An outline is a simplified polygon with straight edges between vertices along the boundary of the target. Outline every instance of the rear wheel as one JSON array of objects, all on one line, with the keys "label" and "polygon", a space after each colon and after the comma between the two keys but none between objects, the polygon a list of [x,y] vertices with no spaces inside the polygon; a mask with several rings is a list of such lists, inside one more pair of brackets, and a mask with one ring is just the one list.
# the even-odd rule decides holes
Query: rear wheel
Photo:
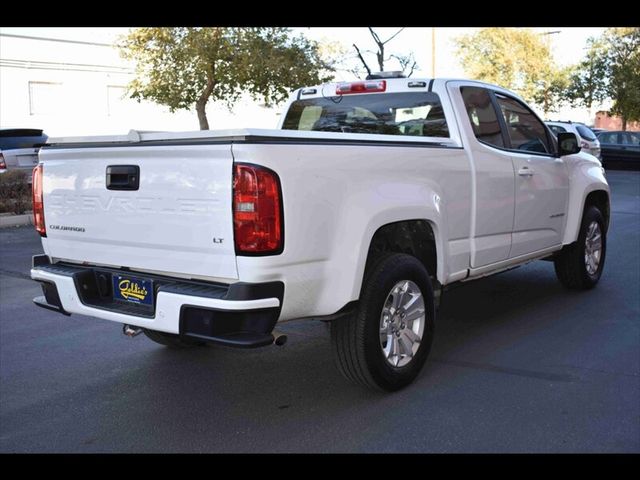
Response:
[{"label": "rear wheel", "polygon": [[604,219],[599,209],[594,206],[589,206],[585,210],[577,242],[563,248],[554,260],[555,271],[558,278],[565,287],[572,289],[589,289],[594,287],[598,282],[603,271],[606,253],[606,233]]},{"label": "rear wheel", "polygon": [[181,337],[179,335],[156,331],[154,330],[144,329],[143,332],[149,339],[159,344],[172,348],[191,348],[196,346],[200,346],[205,344],[204,342],[193,339]]},{"label": "rear wheel", "polygon": [[405,387],[417,377],[428,356],[433,337],[435,312],[432,285],[427,271],[421,262],[412,256],[404,254],[388,254],[373,262],[364,280],[358,310],[354,315],[331,322],[331,335],[334,358],[340,372],[352,382],[371,388],[392,391]]}]

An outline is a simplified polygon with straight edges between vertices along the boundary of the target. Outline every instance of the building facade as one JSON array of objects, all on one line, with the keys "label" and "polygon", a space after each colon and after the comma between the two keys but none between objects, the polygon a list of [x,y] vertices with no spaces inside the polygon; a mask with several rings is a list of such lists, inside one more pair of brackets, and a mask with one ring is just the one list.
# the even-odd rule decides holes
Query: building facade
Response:
[{"label": "building facade", "polygon": [[[609,115],[607,111],[598,111],[596,115],[594,127],[609,130],[622,130],[622,120],[620,117],[614,116]],[[640,122],[627,122],[626,130],[631,131],[640,131]]]},{"label": "building facade", "polygon": [[[195,110],[171,113],[167,108],[147,101],[139,102],[127,97],[127,84],[133,79],[134,66],[121,58],[115,44],[118,36],[126,33],[128,29],[122,28],[89,29],[85,28],[2,28],[0,32],[0,128],[41,128],[50,136],[120,134],[133,130],[195,130],[199,128]],[[275,128],[278,118],[278,110],[264,108],[245,98],[231,112],[222,106],[208,105],[207,112],[211,129],[240,127]]]}]

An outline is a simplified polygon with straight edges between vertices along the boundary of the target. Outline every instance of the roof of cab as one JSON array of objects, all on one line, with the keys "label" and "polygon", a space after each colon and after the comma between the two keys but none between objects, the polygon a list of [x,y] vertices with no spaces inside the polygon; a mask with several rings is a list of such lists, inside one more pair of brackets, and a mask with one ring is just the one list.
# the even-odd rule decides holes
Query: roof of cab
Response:
[{"label": "roof of cab", "polygon": [[408,77],[393,77],[367,80],[357,79],[346,81],[340,81],[328,82],[323,84],[305,87],[300,88],[294,91],[292,96],[296,99],[332,96],[336,96],[336,89],[340,84],[359,82],[376,82],[382,80],[386,80],[386,88],[384,92],[362,92],[362,94],[373,93],[390,93],[416,91],[432,91],[435,84],[443,85],[449,82],[462,82],[504,91],[519,97],[517,94],[497,85],[477,80],[451,77],[437,77],[433,78],[423,77],[418,78]]}]

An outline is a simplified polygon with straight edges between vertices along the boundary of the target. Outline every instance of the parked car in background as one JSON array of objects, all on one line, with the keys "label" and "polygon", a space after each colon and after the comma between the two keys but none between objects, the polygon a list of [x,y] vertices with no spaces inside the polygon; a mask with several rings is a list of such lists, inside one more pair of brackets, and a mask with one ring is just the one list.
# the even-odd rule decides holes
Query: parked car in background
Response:
[{"label": "parked car in background", "polygon": [[598,133],[598,138],[600,142],[602,150],[602,156],[603,164],[607,164],[611,165],[612,162],[640,167],[640,132],[618,131],[606,131]]},{"label": "parked car in background", "polygon": [[38,152],[41,146],[47,142],[48,136],[40,129],[24,129],[0,129],[0,173],[15,169],[23,169],[28,173],[27,177],[30,184],[31,182],[33,168],[38,164]]},{"label": "parked car in background", "polygon": [[600,143],[594,133],[590,128],[583,124],[575,122],[568,122],[552,121],[550,122],[545,122],[556,136],[559,133],[570,132],[577,135],[583,152],[584,151],[591,154],[597,158],[602,160]]}]

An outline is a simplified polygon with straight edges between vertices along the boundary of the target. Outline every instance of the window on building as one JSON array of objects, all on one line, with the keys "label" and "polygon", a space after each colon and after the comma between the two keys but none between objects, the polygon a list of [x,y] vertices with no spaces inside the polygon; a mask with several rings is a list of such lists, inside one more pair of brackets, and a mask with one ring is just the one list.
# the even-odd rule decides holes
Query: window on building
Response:
[{"label": "window on building", "polygon": [[51,82],[29,81],[29,103],[30,115],[42,115],[59,114],[63,106],[61,93],[63,84],[59,83]]}]

